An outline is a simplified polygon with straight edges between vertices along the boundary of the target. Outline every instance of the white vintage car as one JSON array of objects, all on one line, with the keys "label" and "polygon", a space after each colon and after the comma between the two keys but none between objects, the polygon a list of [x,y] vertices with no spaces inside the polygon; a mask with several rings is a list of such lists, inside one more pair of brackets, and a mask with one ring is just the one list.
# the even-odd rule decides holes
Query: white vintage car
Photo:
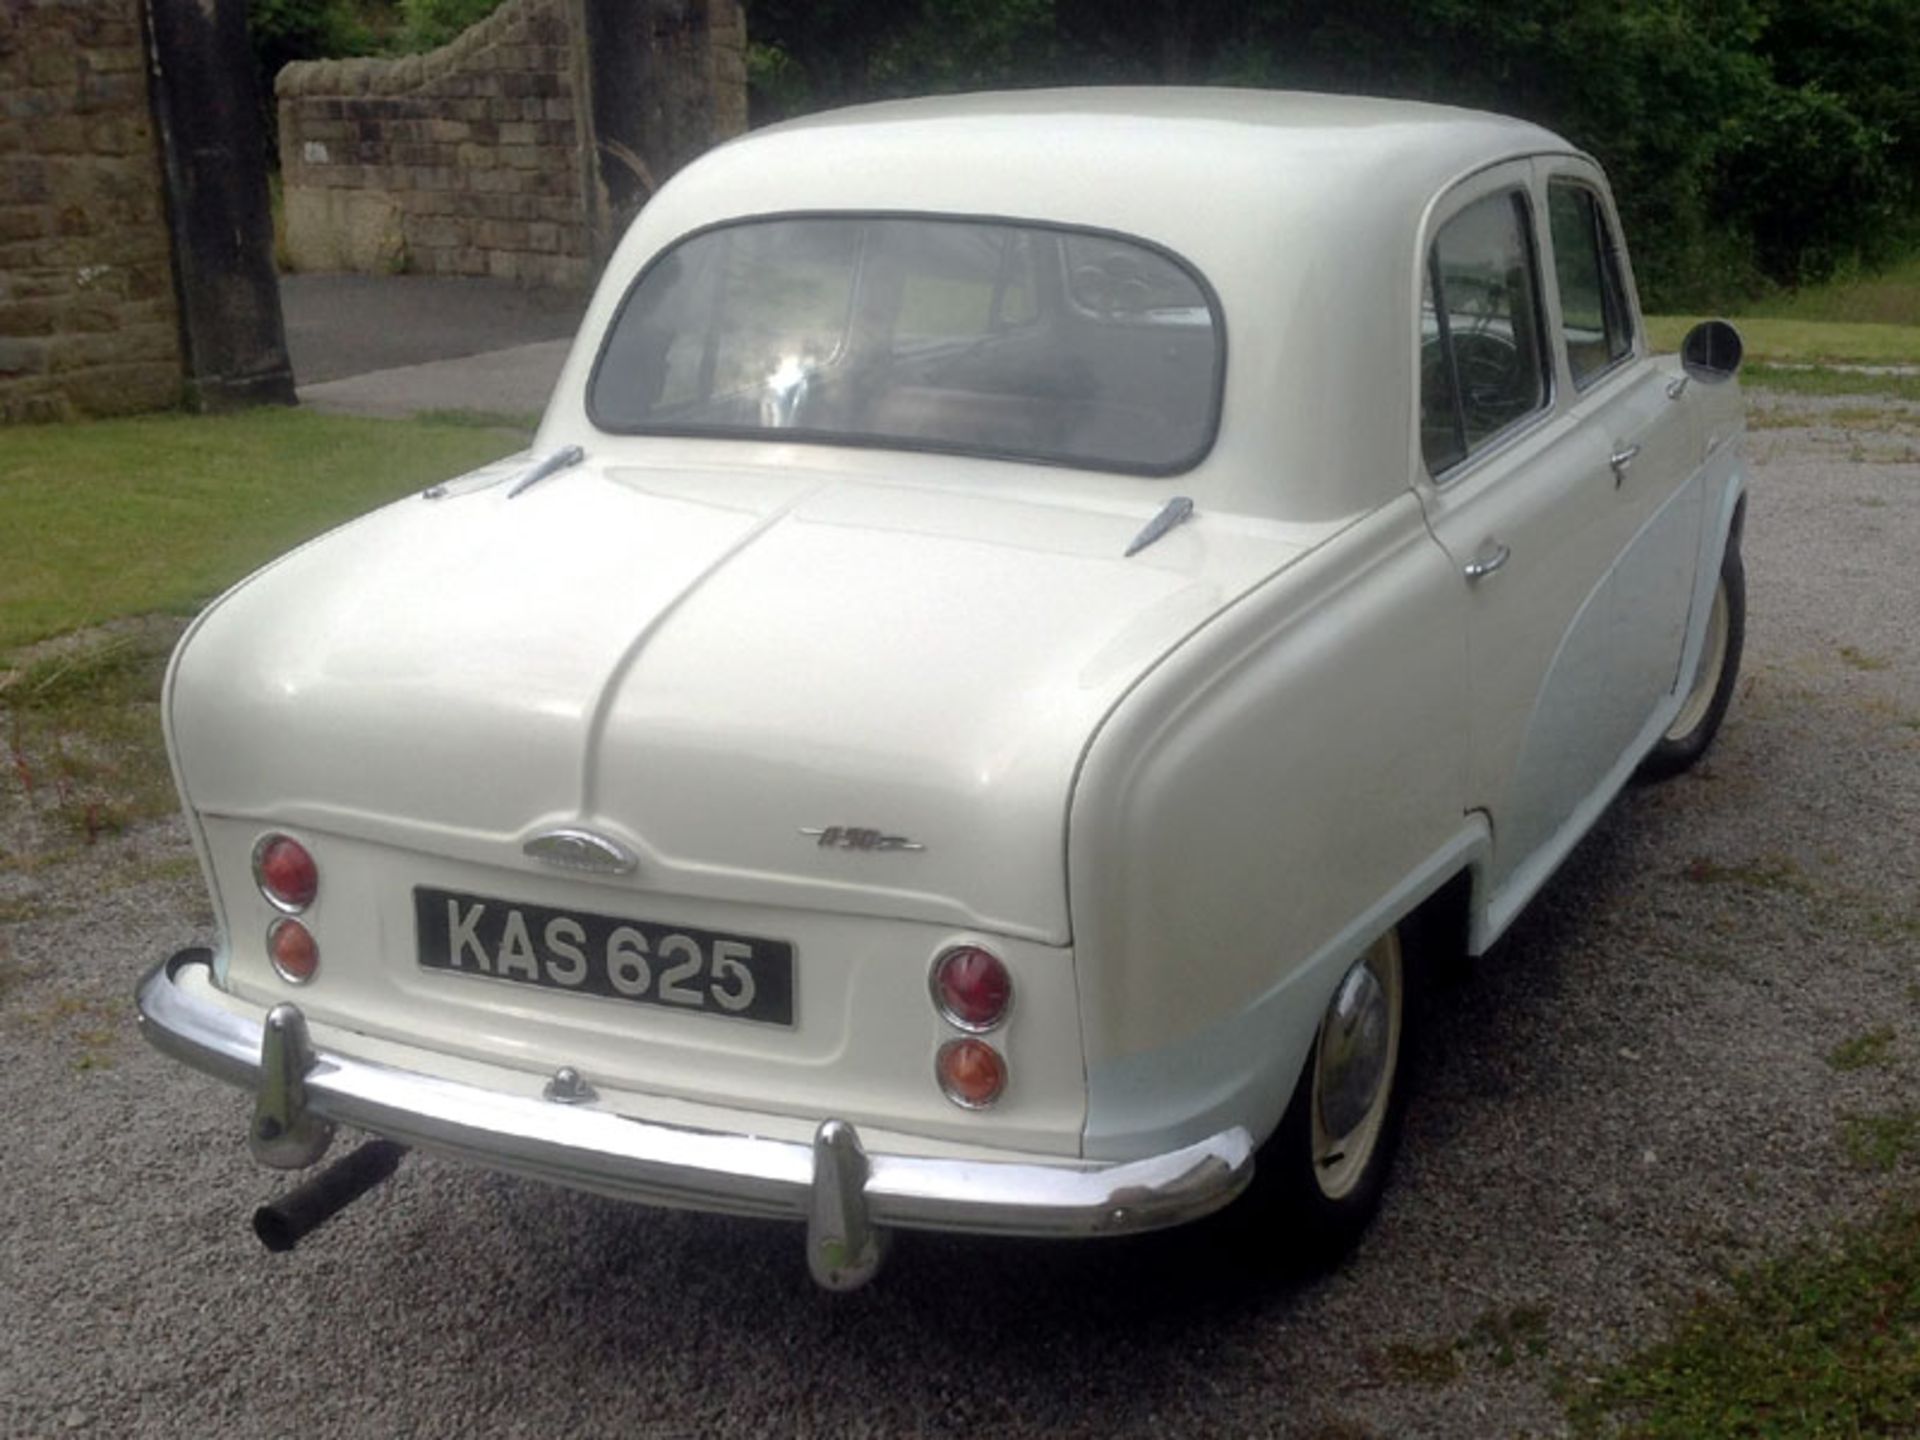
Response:
[{"label": "white vintage car", "polygon": [[644,208],[607,271],[530,452],[377,511],[283,557],[208,607],[179,646],[165,690],[167,735],[222,937],[158,965],[138,994],[146,1034],[168,1054],[256,1092],[250,1143],[269,1166],[313,1165],[339,1122],[378,1137],[255,1216],[262,1238],[284,1247],[388,1171],[405,1145],[636,1201],[805,1220],[815,1277],[844,1288],[870,1276],[894,1227],[1085,1237],[1182,1223],[1227,1204],[1260,1167],[1275,1243],[1326,1256],[1353,1240],[1377,1201],[1399,1130],[1412,970],[1423,949],[1489,947],[1633,774],[1688,766],[1710,743],[1732,693],[1743,628],[1737,336],[1709,324],[1674,358],[1651,353],[1604,175],[1548,131],[1486,114],[1360,99],[1219,90],[1088,90],[957,98],[856,108],[758,132],[694,163]]}]

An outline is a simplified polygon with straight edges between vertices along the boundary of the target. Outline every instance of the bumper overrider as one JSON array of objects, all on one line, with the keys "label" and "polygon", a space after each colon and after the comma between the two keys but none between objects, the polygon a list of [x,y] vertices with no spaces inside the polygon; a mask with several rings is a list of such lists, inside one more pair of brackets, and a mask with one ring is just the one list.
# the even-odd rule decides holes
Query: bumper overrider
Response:
[{"label": "bumper overrider", "polygon": [[968,1160],[866,1152],[852,1123],[824,1118],[810,1144],[640,1121],[596,1107],[591,1086],[575,1076],[548,1086],[546,1100],[514,1095],[314,1049],[298,1007],[281,1003],[254,1019],[207,1001],[181,982],[195,967],[210,972],[210,952],[189,948],[152,968],[136,992],[142,1032],[163,1054],[256,1094],[250,1145],[261,1162],[284,1170],[311,1166],[326,1151],[336,1121],[396,1141],[572,1187],[648,1203],[806,1221],[808,1266],[817,1281],[832,1289],[853,1289],[875,1274],[892,1227],[1031,1236],[1088,1237],[1158,1229],[1198,1218],[1231,1201],[1252,1175],[1252,1141],[1239,1126],[1178,1150],[1126,1162]]}]

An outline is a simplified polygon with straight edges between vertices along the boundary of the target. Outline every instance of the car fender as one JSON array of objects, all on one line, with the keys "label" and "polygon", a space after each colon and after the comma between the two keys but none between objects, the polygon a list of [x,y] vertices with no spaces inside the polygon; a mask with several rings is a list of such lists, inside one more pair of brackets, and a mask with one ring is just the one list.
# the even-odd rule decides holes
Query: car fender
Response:
[{"label": "car fender", "polygon": [[1141,1152],[1229,1117],[1260,1138],[1278,1122],[1332,988],[1354,955],[1485,850],[1485,820],[1463,813],[1466,755],[1465,590],[1409,494],[1369,514],[1218,616],[1133,688],[1093,737],[1070,804],[1068,872],[1089,1095],[1086,1153],[1095,1157]]}]

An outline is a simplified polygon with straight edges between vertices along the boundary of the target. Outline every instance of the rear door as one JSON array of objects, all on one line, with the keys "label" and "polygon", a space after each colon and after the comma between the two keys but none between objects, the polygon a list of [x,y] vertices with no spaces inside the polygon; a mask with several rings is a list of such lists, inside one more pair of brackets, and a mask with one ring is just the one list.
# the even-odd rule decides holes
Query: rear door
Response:
[{"label": "rear door", "polygon": [[1424,475],[1420,490],[1434,535],[1454,561],[1468,590],[1474,734],[1470,806],[1485,810],[1493,824],[1489,929],[1496,933],[1556,864],[1646,739],[1647,723],[1676,680],[1699,544],[1698,434],[1673,382],[1679,370],[1655,360],[1645,342],[1605,180],[1590,163],[1568,155],[1498,167],[1461,185],[1436,208],[1428,229],[1428,307],[1422,373]]},{"label": "rear door", "polygon": [[1612,758],[1596,740],[1589,717],[1607,704],[1612,658],[1594,608],[1624,541],[1624,521],[1609,469],[1606,435],[1565,403],[1566,373],[1555,357],[1548,305],[1542,197],[1532,161],[1519,161],[1484,172],[1455,188],[1436,206],[1427,229],[1420,402],[1423,469],[1417,485],[1433,534],[1454,563],[1467,601],[1472,730],[1468,807],[1485,811],[1493,824],[1492,880],[1496,889],[1599,782]]}]

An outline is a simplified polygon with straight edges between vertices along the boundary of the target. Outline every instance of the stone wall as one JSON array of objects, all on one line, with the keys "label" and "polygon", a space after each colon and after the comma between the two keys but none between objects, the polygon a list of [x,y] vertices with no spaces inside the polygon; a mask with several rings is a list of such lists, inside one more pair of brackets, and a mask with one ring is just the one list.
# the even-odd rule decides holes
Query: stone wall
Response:
[{"label": "stone wall", "polygon": [[181,396],[183,373],[161,160],[149,107],[139,0],[0,0],[0,422],[117,413],[174,405]]},{"label": "stone wall", "polygon": [[699,150],[746,128],[745,35],[739,0],[511,0],[439,51],[403,59],[296,63],[283,69],[276,86],[288,255],[295,269],[489,276],[532,285],[584,287],[636,205],[634,186],[646,193]]},{"label": "stone wall", "polygon": [[509,0],[500,10],[437,51],[396,61],[360,60],[293,64],[282,70],[277,86],[287,249],[293,266],[302,270],[396,271],[503,278],[528,284],[581,286],[588,280],[589,239],[577,104],[576,31],[566,0]]}]

